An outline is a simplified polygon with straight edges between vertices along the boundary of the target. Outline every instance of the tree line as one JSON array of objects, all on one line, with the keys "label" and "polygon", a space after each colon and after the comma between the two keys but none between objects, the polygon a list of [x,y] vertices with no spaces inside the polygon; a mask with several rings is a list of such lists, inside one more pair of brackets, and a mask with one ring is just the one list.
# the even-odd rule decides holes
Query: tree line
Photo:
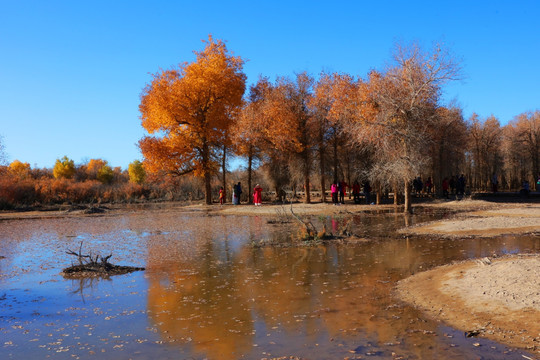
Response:
[{"label": "tree line", "polygon": [[[142,93],[140,107],[142,125],[149,132],[139,143],[144,159],[145,169],[150,173],[165,177],[192,174],[203,179],[206,204],[212,204],[212,180],[219,176],[223,188],[227,190],[227,158],[238,155],[247,161],[247,188],[251,189],[254,169],[265,174],[278,199],[286,188],[305,189],[305,202],[311,202],[309,189],[327,190],[331,181],[370,181],[377,193],[391,191],[402,196],[407,212],[411,207],[411,182],[418,176],[431,177],[439,190],[444,179],[464,173],[471,189],[486,190],[495,174],[503,188],[516,189],[526,180],[535,183],[539,170],[540,111],[522,113],[504,127],[494,115],[482,120],[476,113],[466,120],[458,104],[442,104],[441,95],[445,84],[461,78],[461,65],[442,45],[436,45],[426,52],[417,45],[396,46],[391,64],[382,71],[372,70],[364,78],[342,73],[321,73],[317,78],[305,72],[289,77],[278,77],[273,81],[263,76],[246,90],[246,77],[243,71],[244,60],[228,51],[225,43],[210,36],[202,51],[196,52],[196,60],[155,74]],[[327,201],[322,190],[322,202]]]},{"label": "tree line", "polygon": [[[484,118],[475,113],[465,120],[461,107],[455,103],[443,104],[440,98],[445,84],[461,78],[461,65],[443,46],[437,45],[425,52],[418,45],[396,46],[391,64],[383,70],[372,70],[364,77],[337,72],[314,75],[303,72],[290,77],[282,76],[272,81],[263,75],[247,89],[243,58],[230,54],[224,42],[209,37],[202,51],[195,52],[196,60],[156,73],[142,91],[140,104],[141,122],[149,134],[138,141],[144,160],[131,163],[127,170],[111,167],[104,159],[93,159],[79,166],[66,157],[57,160],[52,169],[31,169],[29,164],[16,160],[7,165],[3,144],[0,137],[0,208],[36,203],[153,200],[195,200],[203,196],[209,205],[221,186],[227,191],[230,180],[247,182],[249,202],[255,175],[281,201],[285,190],[305,191],[304,201],[310,203],[312,191],[320,192],[323,203],[328,200],[325,193],[333,182],[369,182],[379,198],[383,193],[394,192],[394,202],[403,201],[407,212],[411,207],[411,183],[416,177],[431,178],[436,190],[441,194],[443,180],[465,173],[469,190],[487,191],[495,177],[501,189],[518,190],[526,180],[534,186],[539,173],[540,137],[540,110],[523,112],[503,127],[494,115]],[[229,171],[228,164],[232,157],[245,159],[245,170]],[[202,179],[202,190],[197,180]]]}]

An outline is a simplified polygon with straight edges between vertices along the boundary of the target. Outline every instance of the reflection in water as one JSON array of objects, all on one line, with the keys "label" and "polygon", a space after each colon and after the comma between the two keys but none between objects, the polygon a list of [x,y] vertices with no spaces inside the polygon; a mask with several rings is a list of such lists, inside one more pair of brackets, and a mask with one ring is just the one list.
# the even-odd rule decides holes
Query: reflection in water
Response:
[{"label": "reflection in water", "polygon": [[[265,353],[277,356],[291,355],[298,348],[306,358],[327,358],[333,351],[338,356],[367,353],[388,357],[393,349],[403,356],[426,358],[451,358],[457,354],[445,336],[437,336],[440,324],[425,321],[417,311],[396,302],[392,295],[395,282],[415,272],[465,257],[485,256],[506,247],[524,248],[536,242],[512,238],[489,240],[448,241],[423,239],[389,238],[377,242],[343,246],[324,246],[300,248],[256,248],[248,246],[231,246],[230,237],[252,239],[254,231],[264,234],[258,218],[236,218],[215,226],[200,227],[190,234],[191,239],[169,237],[166,248],[153,246],[149,249],[149,264],[167,264],[167,270],[149,273],[148,307],[150,316],[164,338],[183,344],[190,344],[195,354],[213,359],[233,359],[254,353],[253,346],[269,350]],[[388,235],[388,226],[392,223],[406,221],[406,217],[387,216],[383,221],[372,216],[367,219],[354,218],[358,231]],[[346,225],[347,219],[330,219],[333,231]],[[437,354],[445,348],[448,355]],[[185,248],[190,256],[181,256]],[[333,343],[338,338],[341,344]]]},{"label": "reflection in water", "polygon": [[[504,346],[485,340],[463,338],[461,333],[426,318],[420,312],[397,301],[391,293],[396,282],[414,273],[457,260],[506,253],[540,251],[539,238],[534,236],[447,240],[396,236],[393,230],[446,215],[441,213],[406,215],[388,212],[311,219],[315,223],[325,220],[327,228],[336,233],[346,227],[359,236],[373,240],[356,244],[291,248],[253,247],[251,243],[287,241],[297,230],[294,225],[278,226],[267,224],[265,217],[228,217],[181,213],[164,210],[118,216],[73,218],[6,222],[0,223],[0,254],[7,257],[0,260],[0,332],[7,345],[0,349],[0,358],[28,356],[42,358],[52,355],[56,358],[88,357],[99,353],[100,358],[125,358],[132,355],[142,359],[166,358],[255,359],[294,355],[310,359],[370,357],[376,359],[396,357],[453,359],[460,358],[521,359],[521,352],[507,354]],[[110,281],[75,281],[62,279],[57,273],[70,262],[63,252],[83,240],[87,251],[113,254],[118,263],[147,267],[146,272],[116,277]],[[475,341],[485,346],[473,347]]]}]

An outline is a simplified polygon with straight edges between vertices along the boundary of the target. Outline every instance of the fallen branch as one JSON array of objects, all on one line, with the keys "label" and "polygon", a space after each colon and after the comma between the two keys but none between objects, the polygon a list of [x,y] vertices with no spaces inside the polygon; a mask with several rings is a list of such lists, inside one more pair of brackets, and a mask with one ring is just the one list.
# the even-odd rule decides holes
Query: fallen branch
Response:
[{"label": "fallen branch", "polygon": [[83,243],[82,240],[78,252],[70,250],[66,251],[66,254],[76,256],[80,264],[71,266],[62,270],[62,276],[70,278],[93,277],[101,276],[99,277],[107,277],[111,275],[117,275],[129,273],[135,271],[145,270],[145,268],[128,266],[122,266],[111,264],[108,260],[112,257],[112,253],[104,257],[100,255],[84,254],[82,252],[82,247]]}]

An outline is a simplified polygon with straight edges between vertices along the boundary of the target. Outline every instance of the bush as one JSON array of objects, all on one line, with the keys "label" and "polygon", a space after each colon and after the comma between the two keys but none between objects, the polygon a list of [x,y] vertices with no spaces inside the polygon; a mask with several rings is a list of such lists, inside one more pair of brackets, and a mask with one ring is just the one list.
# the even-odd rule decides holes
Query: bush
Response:
[{"label": "bush", "polygon": [[22,179],[22,180],[12,176],[2,176],[0,179],[0,209],[13,209],[19,206],[30,205],[34,203],[37,197],[34,188],[33,180],[27,179]]}]

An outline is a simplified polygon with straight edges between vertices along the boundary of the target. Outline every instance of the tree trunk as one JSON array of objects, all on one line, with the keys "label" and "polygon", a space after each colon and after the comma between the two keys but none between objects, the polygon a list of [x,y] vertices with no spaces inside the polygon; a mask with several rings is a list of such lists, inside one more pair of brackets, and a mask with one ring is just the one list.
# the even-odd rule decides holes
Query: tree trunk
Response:
[{"label": "tree trunk", "polygon": [[253,155],[252,146],[250,146],[250,148],[248,158],[248,203],[251,204],[253,203],[253,195],[251,190],[252,188],[252,169]]},{"label": "tree trunk", "polygon": [[209,167],[210,157],[210,153],[209,146],[206,140],[207,139],[203,139],[202,143],[202,156],[201,154],[202,162],[203,174],[205,186],[205,197],[207,206],[212,204],[211,181],[212,176]]},{"label": "tree trunk", "polygon": [[222,182],[224,202],[225,202],[227,191],[226,192],[227,187],[226,178],[226,157],[227,149],[226,145],[223,145],[223,149],[222,166]]},{"label": "tree trunk", "polygon": [[205,186],[205,190],[206,204],[211,206],[212,202],[211,181],[211,179],[212,177],[209,171],[206,171],[204,175]]},{"label": "tree trunk", "polygon": [[404,179],[405,186],[404,187],[404,212],[407,213],[412,213],[411,193],[411,189],[410,184],[408,179]]},{"label": "tree trunk", "polygon": [[337,136],[338,135],[334,134],[333,151],[333,181],[336,182],[338,181],[338,151],[337,153],[338,141]]},{"label": "tree trunk", "polygon": [[321,199],[322,203],[326,203],[326,196],[325,191],[326,187],[325,182],[325,169],[324,154],[324,150],[322,149],[323,143],[319,144],[319,155],[320,173],[320,177],[321,195]]},{"label": "tree trunk", "polygon": [[399,194],[398,185],[396,184],[395,183],[393,187],[394,195],[394,205],[399,205]]},{"label": "tree trunk", "polygon": [[306,175],[304,184],[305,190],[305,203],[308,204],[309,204],[311,200],[310,193],[310,182],[309,175]]}]

